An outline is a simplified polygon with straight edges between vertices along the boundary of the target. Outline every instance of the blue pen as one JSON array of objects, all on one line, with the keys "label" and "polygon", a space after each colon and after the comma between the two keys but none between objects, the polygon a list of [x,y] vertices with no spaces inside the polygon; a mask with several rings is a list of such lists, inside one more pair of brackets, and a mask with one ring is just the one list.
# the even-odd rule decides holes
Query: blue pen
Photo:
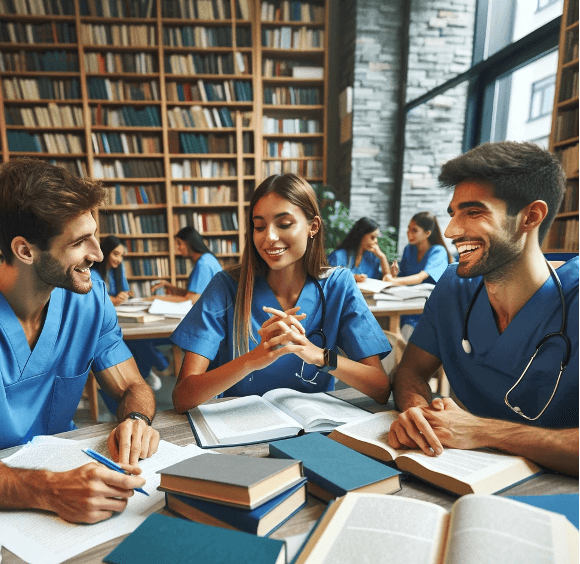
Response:
[{"label": "blue pen", "polygon": [[[86,454],[107,467],[112,470],[125,474],[131,474],[122,468],[117,464],[111,460],[105,457],[99,453],[89,448],[83,449]],[[147,492],[141,488],[135,488],[135,491],[142,493],[148,496],[150,495]]]}]

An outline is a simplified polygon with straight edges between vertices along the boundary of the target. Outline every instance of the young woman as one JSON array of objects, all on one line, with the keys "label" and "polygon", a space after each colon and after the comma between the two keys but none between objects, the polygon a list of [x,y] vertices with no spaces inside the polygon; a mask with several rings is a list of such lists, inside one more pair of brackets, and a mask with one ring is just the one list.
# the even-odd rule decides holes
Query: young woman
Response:
[{"label": "young woman", "polygon": [[[416,213],[409,222],[407,234],[409,244],[405,247],[400,264],[392,263],[391,272],[384,276],[383,280],[391,282],[395,285],[413,285],[425,282],[435,285],[453,259],[445,244],[436,217],[428,211]],[[403,337],[407,340],[418,321],[419,316],[415,315],[401,316],[401,321]]]},{"label": "young woman", "polygon": [[[382,403],[386,402],[390,394],[390,383],[379,360],[391,351],[389,344],[358,290],[351,273],[344,269],[328,269],[323,246],[323,228],[314,191],[306,181],[292,174],[268,177],[256,189],[250,203],[245,246],[241,264],[216,275],[202,296],[172,335],[171,340],[187,351],[173,396],[174,407],[181,413],[220,394],[228,396],[260,395],[271,389],[285,387],[305,392],[332,391],[336,377]],[[349,357],[335,356],[339,346]]]},{"label": "young woman", "polygon": [[[129,299],[129,287],[123,265],[123,259],[125,252],[125,247],[117,237],[109,235],[100,242],[103,259],[100,263],[94,263],[91,269],[91,278],[104,280],[111,300],[116,307]],[[161,351],[156,348],[156,344],[163,344],[161,340],[127,340],[126,343],[137,363],[140,373],[153,390],[158,390],[163,386],[158,374],[165,375],[169,367],[169,363]]]},{"label": "young woman", "polygon": [[331,266],[341,266],[349,268],[354,275],[356,283],[363,281],[368,277],[380,280],[385,274],[391,271],[387,258],[378,245],[378,239],[380,232],[378,224],[373,220],[367,217],[362,217],[356,222],[338,248],[329,255],[328,261]]},{"label": "young woman", "polygon": [[193,304],[197,301],[215,274],[222,270],[220,263],[205,244],[199,232],[192,227],[188,226],[183,228],[177,233],[175,238],[177,249],[182,256],[190,258],[194,264],[185,289],[171,284],[166,281],[161,281],[150,289],[154,291],[160,288],[164,288],[171,293],[166,296],[155,296],[155,298],[167,301],[179,302],[190,300]]}]

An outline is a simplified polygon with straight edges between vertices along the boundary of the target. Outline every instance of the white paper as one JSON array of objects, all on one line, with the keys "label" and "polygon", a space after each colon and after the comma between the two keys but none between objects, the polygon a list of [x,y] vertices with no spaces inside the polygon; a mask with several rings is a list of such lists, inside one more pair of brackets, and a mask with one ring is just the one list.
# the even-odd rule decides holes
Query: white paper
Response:
[{"label": "white paper", "polygon": [[[30,564],[58,564],[91,548],[133,531],[150,514],[164,507],[164,493],[157,490],[161,476],[156,471],[205,451],[194,445],[180,447],[164,441],[160,441],[158,452],[152,457],[139,462],[146,483],[143,489],[149,493],[149,497],[137,492],[129,500],[125,511],[99,523],[90,525],[68,523],[55,514],[32,510],[26,511],[0,511],[0,529],[5,548]],[[95,438],[78,441],[37,436],[34,441],[3,461],[7,465],[31,469],[42,468],[54,471],[64,471],[95,461],[81,450],[91,448],[109,457],[105,438]]]},{"label": "white paper", "polygon": [[162,315],[166,317],[184,317],[189,311],[193,305],[191,301],[187,300],[183,302],[170,302],[158,299],[154,299],[148,311],[151,314]]}]

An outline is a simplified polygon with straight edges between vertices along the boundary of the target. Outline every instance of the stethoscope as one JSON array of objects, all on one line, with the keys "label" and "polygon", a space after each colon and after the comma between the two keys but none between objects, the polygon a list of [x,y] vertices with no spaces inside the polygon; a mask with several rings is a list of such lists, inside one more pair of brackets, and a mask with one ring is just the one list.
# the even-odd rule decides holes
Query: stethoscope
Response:
[{"label": "stethoscope", "polygon": [[[551,276],[557,286],[562,308],[562,320],[560,328],[558,332],[546,334],[538,343],[535,351],[520,377],[512,387],[506,393],[504,399],[505,404],[516,413],[527,420],[534,421],[540,417],[551,403],[559,385],[562,374],[568,363],[571,353],[571,342],[567,335],[564,333],[567,320],[566,307],[564,295],[560,279],[550,263],[546,261]],[[519,406],[513,406],[509,403],[508,396],[519,384],[524,377],[540,350],[547,342],[554,338],[562,338],[566,347],[566,352],[563,357],[554,389],[548,401],[539,414],[534,417],[530,417],[524,414]],[[471,354],[472,348],[468,338],[468,320],[475,302],[484,285],[483,279],[478,286],[471,300],[466,313],[463,325],[463,333],[462,346],[465,353]]]}]

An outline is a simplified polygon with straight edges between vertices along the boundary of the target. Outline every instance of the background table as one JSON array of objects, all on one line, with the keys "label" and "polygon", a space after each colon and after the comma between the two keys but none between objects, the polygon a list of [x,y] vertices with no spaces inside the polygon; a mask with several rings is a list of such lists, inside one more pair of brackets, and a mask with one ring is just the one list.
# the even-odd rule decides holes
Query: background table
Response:
[{"label": "background table", "polygon": [[[578,492],[578,479],[547,472],[515,487],[499,495],[536,495]],[[195,443],[192,431],[185,415],[180,415],[170,410],[159,413],[155,418],[154,426],[159,432],[162,439],[180,445]],[[272,538],[283,538],[307,532],[324,511],[327,504],[308,494],[307,505],[272,534]],[[411,476],[402,481],[402,490],[392,495],[408,497],[436,503],[448,510],[457,498]],[[67,561],[68,564],[98,564],[125,536],[104,543]],[[392,402],[384,406],[350,388],[332,393],[337,396],[372,412],[382,411],[393,408]],[[57,435],[64,438],[77,439],[107,436],[115,424],[101,424]],[[242,454],[254,456],[268,456],[268,443],[256,445],[219,449],[220,452],[231,454]],[[22,560],[3,548],[2,553],[2,564],[22,564]],[[0,459],[16,451],[18,447],[0,451]]]}]

